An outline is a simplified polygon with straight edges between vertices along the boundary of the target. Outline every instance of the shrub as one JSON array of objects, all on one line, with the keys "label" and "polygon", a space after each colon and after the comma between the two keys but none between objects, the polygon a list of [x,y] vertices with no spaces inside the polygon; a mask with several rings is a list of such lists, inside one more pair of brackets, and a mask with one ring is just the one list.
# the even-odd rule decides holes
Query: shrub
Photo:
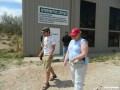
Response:
[{"label": "shrub", "polygon": [[9,37],[7,40],[6,38],[6,41],[10,41]]},{"label": "shrub", "polygon": [[21,52],[19,52],[15,54],[15,58],[24,58],[24,54]]},{"label": "shrub", "polygon": [[4,38],[6,36],[3,34],[1,34],[1,38]]},{"label": "shrub", "polygon": [[4,33],[7,33],[9,35],[17,34],[18,35],[22,35],[22,16],[18,17],[18,16],[7,15],[9,14],[5,13],[1,16],[0,29],[0,31]]},{"label": "shrub", "polygon": [[7,50],[9,51],[7,52],[11,53],[15,52],[15,50],[11,48]]},{"label": "shrub", "polygon": [[10,37],[12,36],[8,35],[8,39],[12,38]]},{"label": "shrub", "polygon": [[22,52],[15,53],[17,52],[13,51],[15,50],[13,49],[9,50],[0,50],[0,58],[15,59],[16,58],[23,58],[24,56]]},{"label": "shrub", "polygon": [[12,41],[13,39],[13,41],[18,39],[18,36],[17,35],[13,35],[11,38]]},{"label": "shrub", "polygon": [[13,46],[10,41],[8,44],[9,46]]},{"label": "shrub", "polygon": [[7,44],[4,40],[2,43],[3,44]]},{"label": "shrub", "polygon": [[16,45],[16,41],[15,40],[10,42],[13,46]]}]

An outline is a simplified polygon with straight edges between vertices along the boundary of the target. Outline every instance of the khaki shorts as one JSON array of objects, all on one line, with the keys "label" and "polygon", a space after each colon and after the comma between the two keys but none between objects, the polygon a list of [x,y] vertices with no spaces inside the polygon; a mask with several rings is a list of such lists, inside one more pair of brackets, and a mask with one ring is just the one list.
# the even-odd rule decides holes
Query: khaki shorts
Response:
[{"label": "khaki shorts", "polygon": [[50,72],[50,69],[53,58],[53,55],[49,60],[49,56],[44,56],[43,59],[44,63],[44,67],[46,71],[46,72]]}]

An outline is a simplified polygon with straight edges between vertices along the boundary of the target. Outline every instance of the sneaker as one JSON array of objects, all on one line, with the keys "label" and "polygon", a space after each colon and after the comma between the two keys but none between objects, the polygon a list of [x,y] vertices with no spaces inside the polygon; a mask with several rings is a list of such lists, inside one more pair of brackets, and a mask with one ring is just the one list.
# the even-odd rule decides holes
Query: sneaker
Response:
[{"label": "sneaker", "polygon": [[42,88],[42,90],[47,90],[50,86],[50,84],[48,82],[47,84],[45,83]]},{"label": "sneaker", "polygon": [[57,79],[57,76],[55,75],[51,77],[50,80],[51,81],[55,80],[56,77]]}]

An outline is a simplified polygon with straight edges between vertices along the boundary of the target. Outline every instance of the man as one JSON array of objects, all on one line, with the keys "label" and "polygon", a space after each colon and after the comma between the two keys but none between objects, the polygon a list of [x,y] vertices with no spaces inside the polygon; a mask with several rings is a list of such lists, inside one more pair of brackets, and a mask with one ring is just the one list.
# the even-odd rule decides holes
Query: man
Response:
[{"label": "man", "polygon": [[64,60],[68,47],[69,43],[71,40],[71,38],[68,34],[68,32],[65,32],[65,37],[64,35],[62,39],[63,45],[63,60]]},{"label": "man", "polygon": [[[53,38],[50,34],[50,28],[46,27],[48,28],[44,28],[42,31],[44,32],[43,47],[43,48],[39,55],[40,59],[42,56],[43,51],[44,53],[44,58],[43,56],[44,65],[46,72],[46,78],[45,83],[42,89],[43,90],[47,90],[45,89],[49,88],[50,84],[49,86],[49,78],[51,82],[53,80],[56,78],[57,78],[57,77],[52,67],[51,68],[51,64],[53,57],[53,53],[55,49],[55,42]],[[50,79],[50,71],[52,73],[52,77]]]}]

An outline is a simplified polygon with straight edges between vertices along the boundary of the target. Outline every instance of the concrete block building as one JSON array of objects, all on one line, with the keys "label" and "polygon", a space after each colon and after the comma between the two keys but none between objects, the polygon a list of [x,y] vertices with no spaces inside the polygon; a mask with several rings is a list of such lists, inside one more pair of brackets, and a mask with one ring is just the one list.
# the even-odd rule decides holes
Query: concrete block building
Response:
[{"label": "concrete block building", "polygon": [[40,40],[41,32],[42,28],[46,27],[50,27],[51,31],[51,34],[54,35],[56,41],[56,45],[55,54],[61,55],[62,53],[62,43],[60,42],[63,36],[66,31],[70,33],[72,28],[76,27],[81,29],[82,33],[82,37],[88,40],[89,46],[89,53],[103,53],[120,52],[120,0],[23,0],[23,51],[26,57],[27,56],[37,56],[40,51]]}]

